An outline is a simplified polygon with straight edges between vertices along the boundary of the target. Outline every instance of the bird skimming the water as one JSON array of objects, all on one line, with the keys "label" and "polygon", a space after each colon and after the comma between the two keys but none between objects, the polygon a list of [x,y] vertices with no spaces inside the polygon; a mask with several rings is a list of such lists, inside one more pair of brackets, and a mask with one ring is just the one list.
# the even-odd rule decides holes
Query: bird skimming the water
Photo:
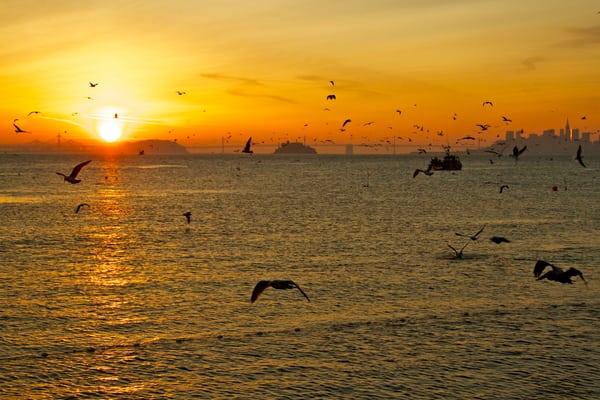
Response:
[{"label": "bird skimming the water", "polygon": [[75,213],[78,214],[82,208],[86,206],[89,207],[91,206],[87,203],[82,203],[78,205],[77,206],[75,210]]},{"label": "bird skimming the water", "polygon": [[586,168],[586,166],[583,162],[582,157],[582,149],[581,145],[579,145],[576,156],[576,160],[580,163],[579,164],[585,168]]},{"label": "bird skimming the water", "polygon": [[76,184],[81,182],[81,180],[76,179],[77,175],[78,175],[82,168],[91,162],[91,160],[90,160],[83,162],[75,166],[69,176],[59,172],[56,172],[57,175],[63,176],[65,182],[71,183],[72,184]]},{"label": "bird skimming the water", "polygon": [[509,186],[507,185],[501,185],[500,188],[499,193],[502,193],[504,189],[509,189]]},{"label": "bird skimming the water", "polygon": [[253,290],[251,297],[251,303],[254,303],[265,289],[269,287],[276,289],[283,290],[294,289],[298,289],[306,299],[310,302],[309,298],[303,290],[294,282],[290,280],[273,280],[269,281],[265,280],[262,280],[258,282]]},{"label": "bird skimming the water", "polygon": [[[571,278],[575,276],[579,276],[587,285],[582,273],[578,270],[572,267],[565,271],[561,268],[542,260],[538,260],[534,267],[534,276],[539,280],[547,279],[552,281],[556,281],[565,284],[573,284]],[[552,269],[551,270],[542,275],[542,273],[549,265]]]},{"label": "bird skimming the water", "polygon": [[467,242],[460,250],[456,250],[454,247],[449,244],[447,244],[448,247],[454,251],[455,258],[458,259],[462,259],[463,257],[463,250],[468,246],[470,242]]},{"label": "bird skimming the water", "polygon": [[517,146],[514,146],[513,149],[512,155],[515,159],[515,161],[518,161],[519,156],[527,149],[527,146],[525,146],[521,149],[519,150]]},{"label": "bird skimming the water", "polygon": [[186,212],[182,214],[182,215],[186,217],[186,220],[189,225],[191,222],[191,217],[192,213],[189,211]]}]

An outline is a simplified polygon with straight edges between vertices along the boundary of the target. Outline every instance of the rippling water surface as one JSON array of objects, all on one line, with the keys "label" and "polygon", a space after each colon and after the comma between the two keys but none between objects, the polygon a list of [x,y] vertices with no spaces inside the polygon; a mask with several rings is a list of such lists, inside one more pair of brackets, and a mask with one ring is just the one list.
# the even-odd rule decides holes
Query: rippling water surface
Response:
[{"label": "rippling water surface", "polygon": [[[54,171],[68,171],[85,156],[0,155],[0,396],[10,398],[193,398],[204,397],[329,398],[550,399],[600,399],[600,232],[600,160],[588,158],[589,169],[580,168],[572,159],[525,157],[517,164],[506,158],[491,166],[486,158],[463,157],[464,171],[412,178],[413,169],[427,165],[428,157],[228,157],[206,156],[166,157],[98,157],[82,172],[80,185],[64,184]],[[563,266],[581,268],[590,285],[577,280],[574,285],[534,281],[531,269],[538,258]],[[311,297],[310,304],[296,291],[266,290],[255,304],[248,303],[251,291],[259,279],[294,279]],[[465,259],[453,260],[446,244],[461,245],[465,242],[453,232],[475,232],[486,223],[482,238],[465,249]],[[488,240],[491,235],[507,236],[513,243],[496,245]],[[82,201],[92,205],[75,215],[74,208]],[[186,225],[182,212],[192,210],[192,224]],[[508,184],[510,189],[499,195],[499,184]]]}]

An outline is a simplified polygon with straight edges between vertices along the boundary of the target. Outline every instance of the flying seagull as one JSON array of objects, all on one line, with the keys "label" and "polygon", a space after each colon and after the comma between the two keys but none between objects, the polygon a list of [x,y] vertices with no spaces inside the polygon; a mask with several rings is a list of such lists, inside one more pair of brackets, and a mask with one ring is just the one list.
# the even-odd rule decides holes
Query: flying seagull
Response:
[{"label": "flying seagull", "polygon": [[374,121],[371,121],[364,123],[363,126],[369,126],[375,123]]},{"label": "flying seagull", "polygon": [[336,100],[336,95],[334,94],[330,94],[332,95],[327,95],[326,99],[329,100]]},{"label": "flying seagull", "polygon": [[180,96],[184,95],[187,93],[184,91],[178,91],[180,90],[176,91],[176,93]]},{"label": "flying seagull", "polygon": [[[587,285],[582,273],[578,270],[572,267],[565,271],[561,268],[542,260],[538,260],[535,265],[533,273],[537,280],[541,280],[546,279],[559,282],[565,284],[565,283],[572,284],[571,278],[575,276],[579,276]],[[550,266],[552,269],[544,274],[542,276],[542,272],[547,268],[545,267]]]},{"label": "flying seagull", "polygon": [[489,239],[493,242],[497,244],[504,243],[510,243],[510,240],[507,239],[503,237],[497,236],[493,236]]},{"label": "flying seagull", "polygon": [[583,162],[582,157],[582,148],[580,144],[577,151],[576,159],[579,163],[579,164],[585,168],[586,168],[586,166]]},{"label": "flying seagull", "polygon": [[482,233],[486,226],[485,224],[478,232],[472,235],[464,234],[456,232],[454,233],[458,236],[466,237],[470,238],[470,240],[474,241],[478,240],[479,235]]},{"label": "flying seagull", "polygon": [[490,101],[484,101],[483,104],[483,106],[489,105],[493,107],[493,103]]},{"label": "flying seagull", "polygon": [[351,119],[347,119],[343,122],[342,127],[342,128],[346,126],[344,125],[348,125],[347,124],[352,122]]},{"label": "flying seagull", "polygon": [[502,193],[504,189],[509,189],[509,186],[505,184],[500,186],[500,191],[498,192]]},{"label": "flying seagull", "polygon": [[254,152],[251,150],[252,142],[252,137],[250,137],[247,141],[243,149],[242,148],[242,153],[246,153],[251,154]]},{"label": "flying seagull", "polygon": [[515,161],[517,161],[519,156],[527,149],[527,146],[525,146],[521,149],[519,150],[517,146],[514,146],[512,155],[515,159]]},{"label": "flying seagull", "polygon": [[402,111],[398,109],[396,111],[400,116],[402,112]]},{"label": "flying seagull", "polygon": [[187,222],[189,225],[191,221],[191,217],[192,213],[189,211],[186,212],[182,214],[182,215],[186,217]]},{"label": "flying seagull", "polygon": [[69,176],[59,172],[56,172],[57,175],[63,176],[65,182],[71,183],[72,184],[76,184],[81,182],[81,180],[76,179],[77,175],[78,175],[82,168],[91,162],[91,160],[90,160],[83,162],[75,166]]},{"label": "flying seagull", "polygon": [[447,244],[449,248],[450,248],[454,251],[455,257],[455,258],[460,259],[464,258],[463,257],[463,250],[468,246],[470,242],[467,242],[460,250],[456,250],[454,247],[449,244]]},{"label": "flying seagull", "polygon": [[251,297],[251,303],[253,303],[257,300],[260,295],[266,288],[271,287],[275,289],[283,290],[294,289],[298,289],[306,299],[310,302],[309,298],[296,283],[291,280],[273,280],[269,281],[265,280],[262,280],[258,282],[253,290]]},{"label": "flying seagull", "polygon": [[504,122],[511,122],[513,121],[505,116],[502,116],[503,123]]},{"label": "flying seagull", "polygon": [[29,117],[30,116],[34,114],[41,114],[41,112],[39,111],[32,111],[30,112],[29,112],[27,116]]},{"label": "flying seagull", "polygon": [[417,149],[419,154],[426,154],[427,152],[425,149],[419,148]]},{"label": "flying seagull", "polygon": [[[15,129],[15,133],[29,133],[29,132],[22,129],[17,125],[15,124],[17,123],[13,122],[13,125]],[[15,121],[17,121],[16,119]]]},{"label": "flying seagull", "polygon": [[75,210],[75,213],[78,214],[82,208],[86,206],[89,207],[91,206],[87,203],[82,203],[78,205],[77,206]]},{"label": "flying seagull", "polygon": [[476,124],[476,126],[480,127],[482,131],[484,131],[488,130],[489,127],[491,127],[491,125],[485,124]]},{"label": "flying seagull", "polygon": [[93,88],[97,86],[98,86],[99,83],[95,83],[89,82],[89,86]]},{"label": "flying seagull", "polygon": [[332,80],[330,80],[329,82],[333,88],[334,85],[335,87],[335,82]]}]

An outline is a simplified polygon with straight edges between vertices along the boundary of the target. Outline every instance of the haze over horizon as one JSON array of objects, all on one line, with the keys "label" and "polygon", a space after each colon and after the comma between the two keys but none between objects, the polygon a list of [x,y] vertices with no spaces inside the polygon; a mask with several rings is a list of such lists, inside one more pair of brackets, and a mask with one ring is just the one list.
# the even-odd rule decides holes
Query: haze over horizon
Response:
[{"label": "haze over horizon", "polygon": [[[595,92],[600,85],[600,18],[595,1],[559,2],[509,1],[502,8],[492,1],[343,1],[269,2],[209,1],[191,4],[184,1],[92,2],[59,1],[48,3],[9,0],[3,3],[1,34],[0,82],[5,100],[0,108],[2,144],[25,143],[34,140],[48,141],[63,131],[66,139],[85,141],[98,140],[101,133],[118,135],[115,140],[176,139],[185,146],[215,144],[230,133],[236,144],[253,135],[256,142],[302,137],[358,142],[396,135],[413,138],[415,144],[429,142],[442,130],[446,141],[477,132],[476,123],[491,124],[490,132],[481,134],[491,142],[508,129],[535,131],[563,126],[566,118],[583,131],[597,132],[600,125],[593,114],[600,106],[600,97]],[[20,127],[33,133],[15,134],[11,122],[17,118]],[[338,131],[343,120],[353,119],[345,132]],[[430,133],[415,131],[414,124],[424,126]],[[501,115],[509,116],[513,123],[502,123]],[[336,94],[337,100],[326,101],[328,94]],[[26,117],[34,109],[43,113]],[[494,107],[481,106],[488,99]]]}]

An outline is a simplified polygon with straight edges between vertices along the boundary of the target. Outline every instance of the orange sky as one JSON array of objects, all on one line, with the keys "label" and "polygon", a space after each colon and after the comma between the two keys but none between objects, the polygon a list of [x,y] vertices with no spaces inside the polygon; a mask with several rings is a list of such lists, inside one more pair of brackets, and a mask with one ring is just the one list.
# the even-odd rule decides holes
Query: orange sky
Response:
[{"label": "orange sky", "polygon": [[[2,92],[0,143],[24,143],[34,140],[51,140],[61,131],[65,138],[84,142],[99,139],[99,127],[118,113],[124,140],[155,138],[176,139],[184,145],[219,145],[221,137],[232,133],[231,143],[241,143],[251,135],[257,142],[302,137],[359,143],[393,136],[412,137],[415,143],[452,140],[467,134],[477,134],[476,123],[487,123],[493,126],[489,141],[508,129],[524,128],[526,132],[562,127],[568,115],[572,126],[593,132],[600,128],[600,16],[597,1],[480,1],[470,0],[290,1],[153,1],[4,1],[0,20],[0,87]],[[19,117],[18,126],[32,133],[15,134],[12,122]],[[413,124],[424,125],[431,133],[414,133]],[[353,120],[344,133],[338,130],[347,117]],[[501,124],[501,114],[512,118],[514,124]],[[481,107],[484,100],[494,101],[494,108]],[[337,101],[326,101],[327,94],[336,94]],[[43,114],[26,117],[34,109]],[[89,82],[100,82],[94,89]]]}]

